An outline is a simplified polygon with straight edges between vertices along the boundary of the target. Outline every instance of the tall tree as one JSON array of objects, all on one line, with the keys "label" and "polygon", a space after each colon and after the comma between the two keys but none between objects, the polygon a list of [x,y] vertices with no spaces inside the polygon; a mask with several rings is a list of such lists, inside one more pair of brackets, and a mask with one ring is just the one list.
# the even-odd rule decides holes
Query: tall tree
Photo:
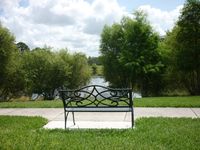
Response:
[{"label": "tall tree", "polygon": [[192,95],[196,95],[200,94],[200,1],[198,0],[187,0],[183,8],[177,24],[179,28],[176,39],[177,45],[178,45],[176,50],[177,63],[176,61],[177,68],[182,74],[182,79],[185,86]]},{"label": "tall tree", "polygon": [[162,81],[161,79],[164,88],[163,90],[163,94],[167,94],[171,95],[178,94],[178,93],[174,91],[180,91],[180,94],[187,93],[187,89],[185,89],[183,82],[181,79],[181,77],[183,74],[177,68],[177,56],[176,56],[178,48],[179,43],[178,45],[176,38],[177,38],[177,34],[179,31],[180,30],[178,26],[177,25],[171,30],[173,31],[167,31],[166,35],[160,40],[158,49],[162,59],[163,64],[165,65],[164,72],[162,75]]},{"label": "tall tree", "polygon": [[16,53],[17,49],[15,44],[15,40],[14,36],[10,33],[8,29],[4,27],[0,24],[0,98],[4,99],[4,101],[7,97],[9,93],[9,91],[6,84],[7,84],[8,79],[10,72],[8,71],[12,68],[8,68],[13,65],[10,65],[10,64],[14,54]]},{"label": "tall tree", "polygon": [[[125,66],[127,70],[130,74],[129,79],[131,84],[138,84],[140,88],[143,95],[150,95],[151,93],[150,91],[154,90],[153,93],[155,93],[159,92],[160,87],[157,81],[162,70],[163,65],[161,61],[161,57],[158,52],[157,50],[159,37],[158,36],[153,30],[147,20],[145,14],[142,13],[144,12],[137,12],[135,13],[136,19],[134,20],[125,17],[122,23],[124,30],[125,45],[120,57],[120,62]],[[131,85],[129,86],[133,86],[135,85]]]},{"label": "tall tree", "polygon": [[76,88],[83,85],[89,80],[90,76],[89,71],[89,67],[87,63],[87,58],[82,54],[76,54],[72,55],[67,52],[66,50],[62,50],[58,52],[53,52],[48,49],[50,48],[37,48],[36,50],[29,52],[24,52],[24,55],[22,55],[23,65],[23,69],[25,73],[26,87],[26,92],[30,94],[34,93],[43,94],[45,100],[46,99],[53,99],[55,95],[54,94],[56,89],[63,88],[63,87],[68,88]]},{"label": "tall tree", "polygon": [[115,24],[111,27],[105,26],[103,32],[101,36],[101,46],[100,48],[104,62],[105,73],[106,79],[112,83],[116,84],[117,82],[122,83],[127,87],[139,87],[139,88],[144,96],[150,95],[159,91],[160,87],[154,83],[158,80],[163,66],[161,62],[160,56],[157,50],[158,44],[158,36],[153,30],[147,21],[145,15],[141,12],[135,12],[135,20],[128,17],[124,17],[121,22],[121,24]]},{"label": "tall tree", "polygon": [[127,87],[128,82],[126,81],[127,79],[127,73],[125,73],[125,70],[123,66],[122,67],[118,59],[123,48],[124,40],[123,35],[124,37],[123,32],[121,24],[114,23],[110,28],[109,26],[105,26],[102,33],[101,34],[101,44],[100,46],[101,56],[102,54],[101,58],[104,68],[104,75],[106,80],[110,82],[111,86],[122,87]]},{"label": "tall tree", "polygon": [[34,93],[43,94],[45,99],[53,99],[54,97],[54,91],[60,87],[63,86],[67,79],[70,73],[70,69],[69,64],[66,64],[62,59],[59,54],[51,52],[48,49],[42,48],[39,49],[34,51],[29,52],[31,53],[25,52],[23,56],[23,69],[25,73],[25,76],[27,93],[31,94]]}]

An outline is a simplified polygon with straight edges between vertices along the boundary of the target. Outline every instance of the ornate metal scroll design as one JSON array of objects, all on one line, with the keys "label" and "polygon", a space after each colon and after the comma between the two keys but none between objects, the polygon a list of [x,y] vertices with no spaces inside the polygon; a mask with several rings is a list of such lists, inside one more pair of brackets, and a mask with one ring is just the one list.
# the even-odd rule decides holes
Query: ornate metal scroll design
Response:
[{"label": "ornate metal scroll design", "polygon": [[71,107],[75,106],[76,107],[111,107],[118,106],[131,105],[130,98],[130,89],[114,89],[106,87],[95,85],[90,85],[92,86],[87,86],[80,89],[74,90],[67,90],[62,92],[63,99],[65,99],[66,106]]}]

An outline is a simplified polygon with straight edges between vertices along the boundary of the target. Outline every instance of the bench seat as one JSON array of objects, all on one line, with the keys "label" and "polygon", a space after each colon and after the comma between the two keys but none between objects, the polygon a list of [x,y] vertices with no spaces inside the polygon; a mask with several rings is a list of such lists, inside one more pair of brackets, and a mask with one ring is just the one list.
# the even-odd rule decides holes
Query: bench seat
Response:
[{"label": "bench seat", "polygon": [[131,108],[127,107],[76,107],[72,108],[65,108],[65,111],[74,112],[130,112],[131,110]]}]

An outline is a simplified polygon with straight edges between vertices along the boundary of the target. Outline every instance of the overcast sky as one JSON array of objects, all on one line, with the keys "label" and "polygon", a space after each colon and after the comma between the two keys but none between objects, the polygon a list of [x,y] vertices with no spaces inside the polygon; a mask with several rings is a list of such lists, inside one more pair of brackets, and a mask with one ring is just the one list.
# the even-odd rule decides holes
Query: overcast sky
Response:
[{"label": "overcast sky", "polygon": [[0,0],[0,22],[10,30],[16,36],[16,42],[22,41],[26,43],[31,49],[37,47],[42,47],[45,45],[53,47],[55,49],[68,48],[70,52],[82,52],[89,56],[98,56],[99,52],[100,34],[104,25],[111,25],[115,22],[119,22],[123,16],[129,15],[134,11],[138,9],[144,10],[148,15],[148,19],[153,27],[160,35],[164,35],[166,31],[172,29],[174,23],[177,19],[184,4],[184,0]]}]

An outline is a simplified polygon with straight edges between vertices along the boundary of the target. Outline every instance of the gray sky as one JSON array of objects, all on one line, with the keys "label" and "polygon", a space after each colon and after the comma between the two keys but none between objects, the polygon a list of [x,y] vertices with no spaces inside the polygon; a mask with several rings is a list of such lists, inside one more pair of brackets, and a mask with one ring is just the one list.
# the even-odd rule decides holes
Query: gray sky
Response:
[{"label": "gray sky", "polygon": [[62,48],[68,48],[70,52],[82,52],[89,56],[98,56],[99,52],[100,34],[104,25],[111,25],[115,22],[119,22],[124,15],[130,15],[135,10],[140,9],[144,11],[148,14],[148,18],[155,31],[159,32],[160,35],[164,35],[166,31],[172,29],[173,26],[179,15],[184,2],[183,0],[111,0],[0,0],[0,21],[5,26],[16,36],[16,42],[22,41],[26,43],[30,48],[41,47],[45,45],[53,47],[56,50]]}]

